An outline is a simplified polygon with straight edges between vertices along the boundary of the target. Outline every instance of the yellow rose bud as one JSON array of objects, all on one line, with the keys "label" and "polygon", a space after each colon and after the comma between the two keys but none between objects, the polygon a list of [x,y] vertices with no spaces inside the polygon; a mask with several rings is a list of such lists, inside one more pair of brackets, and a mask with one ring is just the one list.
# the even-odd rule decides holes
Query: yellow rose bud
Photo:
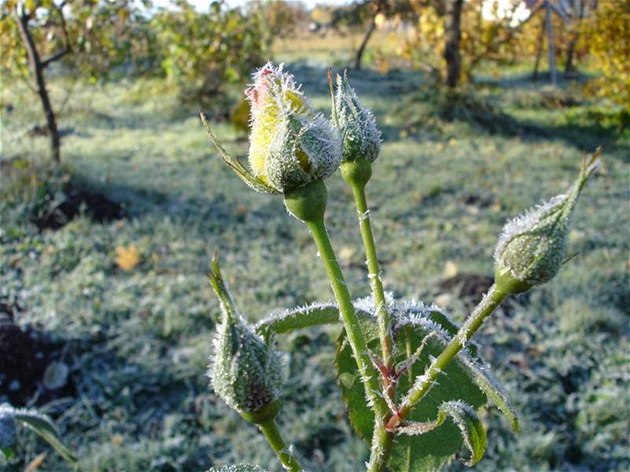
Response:
[{"label": "yellow rose bud", "polygon": [[245,92],[251,105],[251,129],[249,155],[249,163],[255,178],[279,192],[283,192],[304,186],[310,182],[327,178],[338,168],[341,158],[341,146],[338,133],[320,113],[316,113],[306,98],[295,84],[293,76],[283,71],[281,66],[276,69],[270,62],[254,75],[254,84]]}]

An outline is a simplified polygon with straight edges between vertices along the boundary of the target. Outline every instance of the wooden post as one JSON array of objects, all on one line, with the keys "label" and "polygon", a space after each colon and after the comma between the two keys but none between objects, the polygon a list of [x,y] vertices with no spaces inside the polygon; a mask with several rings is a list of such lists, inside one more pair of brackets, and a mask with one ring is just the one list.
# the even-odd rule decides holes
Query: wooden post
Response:
[{"label": "wooden post", "polygon": [[548,44],[549,62],[550,76],[552,86],[557,86],[557,73],[555,57],[555,46],[553,33],[552,16],[551,8],[549,0],[547,0],[545,7],[546,9],[545,14],[545,18],[547,33]]}]

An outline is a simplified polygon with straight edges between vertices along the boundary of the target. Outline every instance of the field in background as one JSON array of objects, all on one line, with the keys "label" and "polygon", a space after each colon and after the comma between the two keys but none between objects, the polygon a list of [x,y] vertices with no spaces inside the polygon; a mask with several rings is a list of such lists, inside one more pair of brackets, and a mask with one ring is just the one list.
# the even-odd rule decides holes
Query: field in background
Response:
[{"label": "field in background", "polygon": [[[81,456],[81,470],[203,470],[211,465],[243,461],[258,462],[276,471],[276,462],[255,429],[246,425],[210,391],[205,373],[218,307],[205,276],[213,251],[220,251],[223,270],[243,313],[253,321],[276,309],[329,298],[329,287],[306,230],[285,213],[280,199],[250,192],[219,160],[205,136],[194,109],[179,106],[173,93],[158,82],[138,81],[91,87],[77,85],[62,113],[64,171],[53,171],[45,165],[48,140],[24,132],[40,119],[39,107],[18,83],[2,90],[1,254],[2,310],[49,349],[47,360],[68,366],[69,375],[61,387],[49,389],[34,384],[31,398],[57,420],[67,441]],[[567,267],[553,282],[515,301],[486,324],[479,342],[522,416],[523,432],[514,435],[493,410],[487,414],[490,450],[477,470],[628,470],[628,449],[628,386],[629,222],[628,162],[630,134],[617,126],[605,107],[581,99],[577,88],[549,89],[518,80],[490,83],[471,92],[473,99],[454,112],[454,122],[442,119],[439,97],[421,87],[419,74],[394,70],[385,75],[370,71],[350,73],[361,97],[373,108],[383,132],[384,146],[368,191],[386,286],[396,297],[438,301],[461,321],[492,275],[492,250],[505,219],[564,190],[577,174],[582,154],[604,144],[603,168],[579,204]],[[368,449],[352,435],[336,388],[332,365],[336,327],[289,335],[277,341],[286,361],[286,405],[280,422],[312,471],[360,471]],[[328,222],[354,297],[369,293],[350,195],[337,175],[330,180]],[[290,44],[277,53],[319,108],[328,110],[325,61],[330,62],[330,51],[311,42]],[[40,231],[46,216],[61,208],[70,188],[79,195],[96,195],[102,200],[78,199],[76,217]],[[221,120],[215,130],[232,152],[246,153],[246,136]],[[20,470],[46,448],[30,434],[23,431]],[[68,470],[52,452],[39,470]],[[56,102],[62,102],[67,82],[53,83]],[[339,45],[333,64],[345,65],[348,53]]]},{"label": "field in background", "polygon": [[[356,52],[364,38],[364,33],[351,30],[343,34],[332,31],[319,34],[304,33],[286,38],[278,38],[273,45],[273,56],[278,61],[293,62],[298,61],[317,66],[331,66],[342,69],[354,64]],[[372,35],[364,56],[364,67],[385,71],[392,66],[408,65],[403,60],[396,57],[401,55],[406,45],[404,33],[377,29]]]}]

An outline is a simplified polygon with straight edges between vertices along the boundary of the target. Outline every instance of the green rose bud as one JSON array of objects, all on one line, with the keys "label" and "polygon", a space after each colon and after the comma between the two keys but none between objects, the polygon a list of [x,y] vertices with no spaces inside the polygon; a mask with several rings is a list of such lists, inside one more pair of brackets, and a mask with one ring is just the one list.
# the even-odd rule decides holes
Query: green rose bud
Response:
[{"label": "green rose bud", "polygon": [[271,420],[276,416],[280,408],[281,370],[280,361],[276,355],[238,314],[230,296],[222,280],[216,258],[213,262],[210,278],[213,287],[220,301],[223,319],[217,330],[214,345],[214,352],[209,372],[213,389],[226,403],[248,421],[257,424]]},{"label": "green rose bud", "polygon": [[520,293],[551,280],[558,272],[565,259],[568,235],[571,223],[571,218],[581,192],[589,178],[599,167],[599,152],[596,152],[588,162],[583,165],[578,179],[566,194],[557,196],[541,206],[532,209],[507,223],[502,230],[495,252],[495,279],[498,289],[510,293]]},{"label": "green rose bud", "polygon": [[349,84],[346,74],[343,77],[337,74],[337,89],[333,101],[333,112],[332,116],[334,125],[339,129],[342,141],[342,158],[343,162],[367,161],[371,163],[378,157],[381,140],[381,134],[377,127],[373,113],[360,102],[354,90]]}]

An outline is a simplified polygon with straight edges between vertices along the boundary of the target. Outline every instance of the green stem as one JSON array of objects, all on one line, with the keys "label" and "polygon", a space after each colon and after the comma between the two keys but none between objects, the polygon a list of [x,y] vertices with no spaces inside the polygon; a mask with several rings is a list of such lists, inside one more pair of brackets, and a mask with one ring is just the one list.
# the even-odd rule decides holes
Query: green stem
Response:
[{"label": "green stem", "polygon": [[365,192],[365,184],[351,184],[357,209],[360,229],[366,256],[368,269],[368,275],[372,289],[382,351],[383,363],[390,371],[394,363],[393,354],[393,340],[391,334],[391,318],[387,308],[383,286],[380,276],[380,269],[370,220],[369,213]]},{"label": "green stem", "polygon": [[373,433],[370,459],[367,465],[367,472],[380,472],[384,471],[390,456],[391,450],[393,444],[394,434],[386,430],[383,420],[375,424],[375,428]]},{"label": "green stem", "polygon": [[303,469],[298,461],[288,448],[276,424],[275,420],[271,420],[257,425],[263,434],[281,462],[284,469],[290,472],[302,472]]},{"label": "green stem", "polygon": [[447,346],[420,378],[407,394],[397,414],[390,419],[387,425],[387,430],[392,430],[402,422],[416,403],[421,400],[430,389],[439,375],[448,365],[482,325],[484,321],[500,304],[511,292],[498,289],[495,283],[490,289],[486,295]]},{"label": "green stem", "polygon": [[387,460],[393,437],[385,428],[384,422],[389,413],[389,408],[380,393],[378,375],[369,358],[367,343],[358,321],[344,277],[335,255],[323,219],[306,222],[313,236],[326,271],[331,282],[334,294],[337,301],[349,344],[350,344],[367,396],[376,417],[370,464],[367,469],[371,472],[382,471]]},{"label": "green stem", "polygon": [[338,262],[324,223],[324,216],[327,198],[326,188],[322,181],[314,181],[302,187],[285,192],[285,205],[291,214],[306,224],[312,234],[320,256],[332,286],[346,334],[347,339],[358,367],[360,378],[365,390],[368,403],[375,416],[370,472],[381,472],[386,462],[393,437],[385,428],[385,422],[390,414],[390,410],[380,390],[378,370],[372,365],[366,341],[357,316],[342,272]]},{"label": "green stem", "polygon": [[306,223],[312,234],[328,276],[331,282],[333,290],[349,343],[358,366],[360,375],[368,396],[374,405],[384,403],[379,394],[378,375],[369,358],[368,347],[353,306],[350,294],[346,285],[345,279],[337,260],[326,229],[323,219],[307,222]]},{"label": "green stem", "polygon": [[[349,181],[353,192],[358,215],[359,225],[368,267],[368,276],[372,290],[379,333],[383,364],[385,368],[385,375],[393,372],[394,363],[393,346],[393,340],[391,332],[391,317],[386,303],[384,290],[380,274],[380,269],[371,224],[365,190],[365,182]],[[383,469],[387,462],[393,442],[393,434],[382,428],[377,427],[374,431],[372,442],[372,452],[368,466],[368,471],[379,471]],[[393,403],[395,399],[395,384],[384,377],[383,382],[385,389],[385,393]]]}]

